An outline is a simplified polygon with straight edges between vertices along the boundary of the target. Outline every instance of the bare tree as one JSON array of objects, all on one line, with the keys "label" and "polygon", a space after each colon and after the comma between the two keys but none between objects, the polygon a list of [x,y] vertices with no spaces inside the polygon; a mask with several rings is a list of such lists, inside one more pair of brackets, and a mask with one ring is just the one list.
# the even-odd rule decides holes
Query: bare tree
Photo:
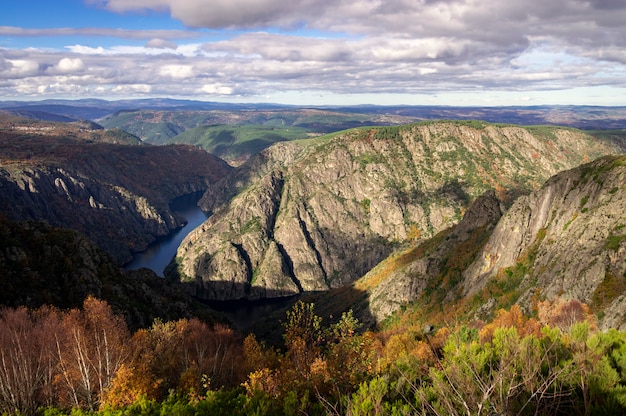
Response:
[{"label": "bare tree", "polygon": [[55,311],[50,309],[33,313],[24,308],[4,309],[0,315],[0,412],[13,414],[17,413],[26,414],[33,414],[38,407],[52,402],[54,393],[51,389],[56,363],[50,351],[53,329],[57,324],[57,315]]}]

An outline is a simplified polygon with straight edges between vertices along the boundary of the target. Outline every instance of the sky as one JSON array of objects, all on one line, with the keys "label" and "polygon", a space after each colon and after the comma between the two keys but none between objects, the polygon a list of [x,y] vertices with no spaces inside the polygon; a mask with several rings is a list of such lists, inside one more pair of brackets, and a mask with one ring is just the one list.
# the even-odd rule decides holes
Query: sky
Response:
[{"label": "sky", "polygon": [[444,105],[467,106],[540,105],[626,105],[626,0],[199,0],[0,0],[0,100],[80,99],[85,98],[119,99],[160,97],[241,103],[254,102],[313,105]]}]

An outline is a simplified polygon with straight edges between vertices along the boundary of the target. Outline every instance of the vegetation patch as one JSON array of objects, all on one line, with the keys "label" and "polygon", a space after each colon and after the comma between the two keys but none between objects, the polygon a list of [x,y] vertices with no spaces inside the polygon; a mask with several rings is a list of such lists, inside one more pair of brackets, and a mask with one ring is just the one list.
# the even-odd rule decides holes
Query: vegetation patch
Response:
[{"label": "vegetation patch", "polygon": [[366,215],[370,213],[371,201],[370,199],[366,198],[360,202],[360,204],[363,209]]},{"label": "vegetation patch", "polygon": [[377,163],[385,163],[385,158],[382,154],[374,152],[365,152],[358,157],[358,162],[361,170],[365,169],[368,164]]},{"label": "vegetation patch", "polygon": [[622,242],[626,241],[626,235],[609,235],[606,240],[605,244],[605,248],[609,250],[617,251],[622,243]]},{"label": "vegetation patch", "polygon": [[563,231],[567,230],[567,229],[571,224],[577,218],[578,214],[579,213],[575,212],[572,217],[563,227]]},{"label": "vegetation patch", "polygon": [[615,276],[607,270],[604,279],[595,290],[592,296],[592,302],[590,306],[592,310],[598,312],[603,310],[613,302],[619,296],[626,292],[626,279],[623,277]]},{"label": "vegetation patch", "polygon": [[259,217],[255,216],[254,217],[244,223],[241,228],[240,231],[241,234],[245,234],[251,232],[257,232],[261,230],[261,221]]}]

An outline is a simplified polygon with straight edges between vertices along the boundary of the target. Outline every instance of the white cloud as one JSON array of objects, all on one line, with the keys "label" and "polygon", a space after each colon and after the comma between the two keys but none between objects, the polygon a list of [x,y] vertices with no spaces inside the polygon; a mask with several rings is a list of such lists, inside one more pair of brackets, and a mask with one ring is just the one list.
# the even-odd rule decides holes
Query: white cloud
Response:
[{"label": "white cloud", "polygon": [[233,94],[233,88],[231,87],[226,86],[218,84],[206,84],[201,87],[201,92],[204,93],[212,95],[229,95]]},{"label": "white cloud", "polygon": [[132,84],[128,85],[118,85],[114,87],[111,91],[116,94],[127,95],[131,96],[137,94],[149,94],[152,90],[152,86],[147,84]]},{"label": "white cloud", "polygon": [[64,74],[68,74],[82,72],[85,68],[83,60],[79,58],[71,58],[65,57],[60,59],[58,63],[52,68],[54,72]]},{"label": "white cloud", "polygon": [[3,64],[0,67],[0,78],[19,78],[28,77],[36,75],[40,72],[40,66],[35,60],[27,59],[2,59]]},{"label": "white cloud", "polygon": [[194,76],[194,71],[193,66],[189,65],[163,65],[158,70],[159,75],[175,79],[186,79],[190,78]]},{"label": "white cloud", "polygon": [[[97,46],[98,42],[82,42],[59,50],[0,49],[0,78],[7,81],[0,86],[0,96],[11,96],[39,85],[45,93],[58,92],[63,81],[89,93],[120,95],[137,93],[177,96],[295,97],[299,91],[301,97],[370,97],[376,94],[394,94],[398,97],[428,97],[469,93],[491,94],[495,97],[520,92],[536,100],[544,96],[529,92],[584,91],[586,87],[624,88],[626,73],[626,3],[619,0],[529,0],[525,1],[473,0],[262,0],[90,0],[91,4],[118,13],[142,12],[148,10],[165,11],[189,27],[221,30],[158,31],[87,28],[25,29],[5,26],[0,28],[0,36],[112,36],[119,40],[115,46]],[[131,44],[124,39],[144,39],[143,45]]]}]

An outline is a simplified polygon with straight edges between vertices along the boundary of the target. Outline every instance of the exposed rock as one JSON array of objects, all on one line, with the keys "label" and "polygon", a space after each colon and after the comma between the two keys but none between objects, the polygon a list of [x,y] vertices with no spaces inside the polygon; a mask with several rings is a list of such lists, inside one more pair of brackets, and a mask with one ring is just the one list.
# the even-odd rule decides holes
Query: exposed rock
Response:
[{"label": "exposed rock", "polygon": [[[463,296],[471,296],[479,291],[504,268],[515,266],[527,271],[519,283],[520,298],[518,302],[527,308],[531,307],[533,297],[551,299],[557,298],[576,299],[591,305],[596,312],[606,311],[606,317],[600,324],[607,327],[626,323],[626,305],[622,291],[626,287],[621,283],[626,277],[626,156],[603,158],[575,169],[560,173],[552,178],[538,191],[518,199],[498,223],[487,243],[474,262],[463,274]],[[508,278],[517,278],[514,274]]]},{"label": "exposed rock", "polygon": [[175,217],[169,207],[169,202],[176,197],[189,193],[206,190],[210,185],[223,177],[231,169],[222,161],[192,146],[133,146],[83,142],[56,136],[20,136],[4,133],[0,135],[0,195],[0,212],[15,221],[34,220],[45,221],[54,226],[72,228],[82,232],[110,253],[119,264],[130,260],[132,251],[140,251],[157,238],[182,225],[184,219]]},{"label": "exposed rock", "polygon": [[[416,300],[423,295],[428,285],[439,276],[444,268],[448,267],[447,260],[466,254],[460,252],[463,245],[468,242],[473,244],[484,240],[483,236],[488,235],[501,216],[504,209],[502,203],[498,200],[494,191],[488,191],[474,202],[468,209],[462,221],[451,229],[442,233],[441,238],[434,238],[429,247],[416,247],[387,259],[355,283],[355,289],[368,292],[369,315],[375,320],[367,323],[378,323],[402,306]],[[453,298],[457,292],[454,285],[447,284],[450,289],[447,297]]]},{"label": "exposed rock", "polygon": [[[203,201],[203,207],[214,211],[214,215],[201,227],[187,237],[177,253],[178,273],[183,280],[202,282],[204,296],[216,300],[275,296],[340,287],[359,278],[392,252],[394,245],[403,242],[424,240],[459,222],[470,202],[487,190],[494,188],[505,199],[509,190],[535,189],[556,172],[576,166],[585,160],[617,151],[615,147],[575,130],[554,128],[528,128],[457,122],[436,122],[403,126],[354,130],[331,137],[302,143],[280,143],[259,154],[209,191]],[[276,279],[255,279],[267,269],[277,271]],[[482,216],[467,221],[481,222]]]}]

